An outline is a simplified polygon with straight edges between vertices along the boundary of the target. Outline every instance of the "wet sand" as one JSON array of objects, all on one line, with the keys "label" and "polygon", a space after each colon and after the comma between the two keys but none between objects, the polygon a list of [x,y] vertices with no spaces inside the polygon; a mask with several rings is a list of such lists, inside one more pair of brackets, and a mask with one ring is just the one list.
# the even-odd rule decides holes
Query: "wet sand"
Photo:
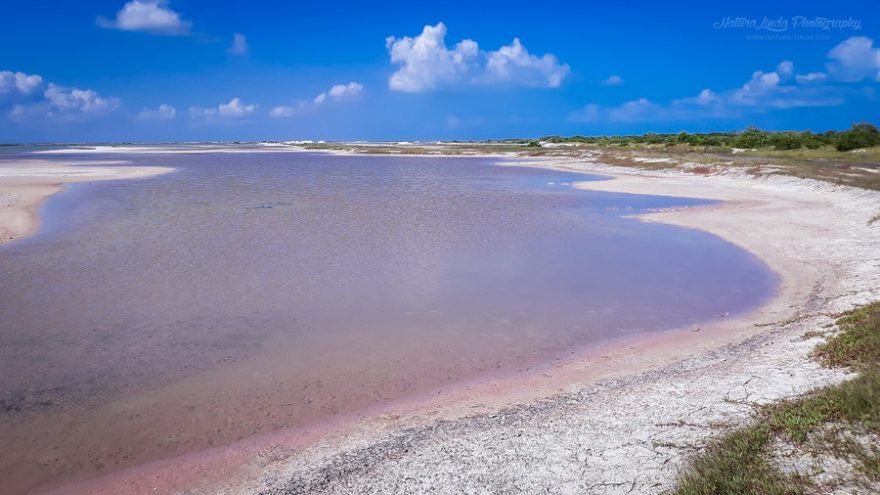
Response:
[{"label": "wet sand", "polygon": [[174,170],[166,167],[124,167],[118,162],[89,162],[88,166],[74,167],[43,160],[22,160],[10,161],[0,160],[0,246],[28,236],[35,232],[40,224],[38,210],[45,199],[60,191],[64,184],[91,181],[134,179],[160,175]]}]

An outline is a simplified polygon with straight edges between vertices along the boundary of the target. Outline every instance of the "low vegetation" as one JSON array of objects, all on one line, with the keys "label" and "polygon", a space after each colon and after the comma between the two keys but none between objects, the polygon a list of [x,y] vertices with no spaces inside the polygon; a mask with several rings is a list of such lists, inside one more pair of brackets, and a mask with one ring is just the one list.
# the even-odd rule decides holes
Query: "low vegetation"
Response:
[{"label": "low vegetation", "polygon": [[880,132],[873,124],[859,123],[847,130],[816,133],[810,131],[772,132],[750,127],[740,132],[690,133],[684,132],[667,134],[653,133],[635,136],[548,136],[538,139],[513,139],[490,141],[451,141],[388,143],[326,142],[298,144],[308,149],[378,154],[452,155],[458,156],[495,154],[525,157],[586,158],[603,163],[645,169],[680,169],[703,175],[709,175],[721,170],[734,169],[755,175],[782,174],[880,191]]},{"label": "low vegetation", "polygon": [[552,136],[542,137],[541,141],[549,143],[582,143],[587,144],[629,146],[638,145],[662,145],[666,146],[687,145],[694,147],[789,150],[800,149],[819,149],[825,147],[831,147],[840,152],[869,147],[880,146],[880,132],[873,124],[859,123],[844,131],[829,131],[817,134],[810,131],[791,131],[773,132],[751,127],[739,132],[689,133],[685,132],[664,134],[658,133],[650,133],[642,135],[616,136],[574,136],[570,137]]},{"label": "low vegetation", "polygon": [[875,487],[880,483],[880,446],[876,443],[880,435],[880,302],[847,313],[838,322],[839,332],[816,348],[815,355],[825,366],[846,367],[858,372],[858,377],[836,386],[826,387],[802,397],[765,406],[759,410],[759,419],[751,426],[733,431],[715,441],[693,459],[679,481],[676,495],[793,495],[822,492],[831,487],[821,486],[807,473],[793,474],[782,470],[774,460],[774,445],[781,441],[802,450],[846,460],[852,465],[855,472],[849,481]]}]

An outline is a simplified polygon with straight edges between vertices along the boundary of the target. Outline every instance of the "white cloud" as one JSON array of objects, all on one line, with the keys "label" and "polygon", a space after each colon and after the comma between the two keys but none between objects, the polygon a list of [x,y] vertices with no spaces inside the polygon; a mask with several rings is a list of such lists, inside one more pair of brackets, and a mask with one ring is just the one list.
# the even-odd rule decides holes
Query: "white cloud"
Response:
[{"label": "white cloud", "polygon": [[794,71],[794,67],[793,62],[789,61],[784,61],[777,65],[776,72],[781,78],[787,78],[791,76]]},{"label": "white cloud", "polygon": [[37,75],[30,75],[20,72],[0,71],[0,95],[15,92],[22,95],[30,95],[42,85],[43,80],[41,76]]},{"label": "white cloud", "polygon": [[110,20],[103,17],[98,17],[96,23],[102,27],[130,31],[142,31],[157,34],[188,34],[192,22],[182,20],[180,14],[167,7],[168,0],[133,0],[126,3],[117,14],[115,20]]},{"label": "white cloud", "polygon": [[605,86],[619,86],[625,83],[621,76],[615,74],[610,76],[602,81],[601,84]]},{"label": "white cloud", "polygon": [[396,91],[416,93],[441,87],[469,84],[493,85],[498,84],[554,88],[559,86],[570,70],[569,65],[561,64],[553,54],[547,54],[540,57],[530,54],[517,37],[510,45],[503,46],[496,51],[483,52],[475,41],[468,39],[462,40],[451,49],[445,44],[446,26],[441,22],[434,26],[426,25],[418,36],[397,38],[392,36],[386,37],[386,46],[390,54],[390,61],[401,66],[389,79],[389,88]]},{"label": "white cloud", "polygon": [[[749,80],[739,88],[718,92],[706,88],[695,96],[672,100],[667,103],[657,103],[644,98],[629,101],[617,106],[588,105],[571,115],[571,120],[579,122],[626,122],[687,120],[701,118],[731,117],[749,112],[760,112],[772,109],[779,109],[836,105],[842,102],[842,98],[831,89],[815,85],[801,85],[805,80],[805,76],[794,76],[795,82],[791,81],[795,67],[791,61],[783,61],[772,72],[755,71]],[[811,79],[822,79],[818,75]]]},{"label": "white cloud", "polygon": [[244,55],[248,54],[249,50],[248,42],[244,34],[238,33],[233,34],[233,40],[231,46],[228,48],[227,52],[232,55]]},{"label": "white cloud", "polygon": [[236,119],[248,116],[253,114],[257,107],[255,104],[244,104],[239,97],[235,97],[227,103],[221,103],[215,108],[203,108],[195,106],[189,108],[189,113],[192,118],[214,119],[218,118],[229,119]]},{"label": "white cloud", "polygon": [[78,120],[85,117],[105,114],[117,109],[121,103],[118,98],[102,96],[94,90],[67,87],[46,81],[39,75],[8,71],[0,71],[0,110],[15,120],[40,119],[48,117]]},{"label": "white cloud", "polygon": [[854,82],[867,78],[880,81],[880,48],[874,48],[872,39],[862,36],[858,36],[849,38],[832,49],[828,55],[829,60],[827,67],[830,74],[843,81]]},{"label": "white cloud", "polygon": [[672,100],[666,103],[658,103],[643,99],[633,100],[617,106],[604,106],[590,104],[571,114],[570,120],[584,122],[613,121],[624,122],[658,120],[681,120],[699,118],[732,117],[778,109],[830,106],[842,104],[848,94],[852,94],[852,89],[839,84],[828,84],[831,80],[845,82],[859,82],[869,78],[880,82],[880,48],[875,47],[873,39],[862,36],[851,37],[832,48],[828,53],[827,72],[811,72],[804,74],[795,74],[794,64],[790,61],[782,61],[772,72],[756,71],[748,81],[738,88],[716,92],[705,88],[698,96]]},{"label": "white cloud", "polygon": [[252,104],[248,105],[242,104],[240,98],[235,97],[228,103],[218,105],[218,115],[225,117],[240,117],[248,115],[254,112],[256,108],[256,106]]},{"label": "white cloud", "polygon": [[363,91],[364,87],[361,83],[352,81],[346,84],[338,84],[333,86],[328,90],[317,95],[310,101],[299,101],[292,105],[287,105],[277,106],[271,109],[269,113],[269,117],[286,118],[306,113],[330,102],[336,103],[350,101],[357,99]]},{"label": "white cloud", "polygon": [[144,108],[138,115],[138,119],[143,120],[167,120],[174,119],[176,115],[176,108],[166,104],[160,104],[156,109]]},{"label": "white cloud", "polygon": [[570,71],[569,65],[561,64],[553,54],[546,54],[541,57],[530,54],[516,37],[510,45],[503,46],[497,51],[489,52],[485,75],[482,79],[490,84],[498,82],[527,86],[544,87],[554,88],[559,87],[562,81]]},{"label": "white cloud", "polygon": [[751,79],[744,84],[741,88],[730,93],[730,97],[738,103],[745,105],[753,105],[760,99],[777,90],[782,77],[777,71],[766,73],[760,70],[754,72]]},{"label": "white cloud", "polygon": [[414,38],[406,36],[398,39],[392,36],[386,37],[386,46],[390,53],[391,62],[403,65],[389,78],[389,86],[392,90],[408,92],[418,92],[457,82],[472,70],[472,65],[476,64],[479,52],[477,43],[468,39],[461,41],[451,51],[447,48],[445,42],[446,27],[442,22],[434,26],[426,25],[421,34]]},{"label": "white cloud", "polygon": [[696,98],[696,101],[698,104],[707,105],[719,102],[720,98],[717,94],[709,89],[703,89]]},{"label": "white cloud", "polygon": [[347,84],[340,84],[332,86],[327,92],[322,92],[314,98],[313,102],[317,104],[322,104],[329,98],[335,101],[340,101],[357,97],[363,91],[363,85],[356,82],[351,82]]},{"label": "white cloud", "polygon": [[119,105],[119,100],[116,98],[106,98],[102,97],[96,92],[92,90],[85,90],[77,88],[68,88],[50,83],[44,93],[45,98],[52,108],[50,112],[56,111],[71,113],[96,114],[105,113],[116,109]]}]

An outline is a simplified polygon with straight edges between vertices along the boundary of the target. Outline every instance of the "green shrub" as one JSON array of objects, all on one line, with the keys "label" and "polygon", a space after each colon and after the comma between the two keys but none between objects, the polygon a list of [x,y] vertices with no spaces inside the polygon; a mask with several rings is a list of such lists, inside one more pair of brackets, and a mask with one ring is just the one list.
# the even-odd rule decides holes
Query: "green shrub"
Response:
[{"label": "green shrub", "polygon": [[880,145],[880,132],[875,126],[865,123],[860,124],[855,124],[848,130],[838,134],[835,146],[838,151],[849,151],[854,149],[871,147]]},{"label": "green shrub", "polygon": [[769,135],[768,142],[769,145],[778,150],[789,150],[801,148],[804,142],[803,133],[783,132],[781,133],[774,133]]},{"label": "green shrub", "polygon": [[762,148],[768,146],[768,133],[750,125],[746,130],[742,131],[733,141],[733,146],[739,148],[745,148],[749,149]]}]

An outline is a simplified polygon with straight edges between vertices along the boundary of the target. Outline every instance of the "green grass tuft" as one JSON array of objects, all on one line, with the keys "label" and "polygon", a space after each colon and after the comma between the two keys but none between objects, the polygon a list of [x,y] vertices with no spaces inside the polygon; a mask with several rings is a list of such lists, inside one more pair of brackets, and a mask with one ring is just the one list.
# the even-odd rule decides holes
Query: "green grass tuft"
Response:
[{"label": "green grass tuft", "polygon": [[677,495],[740,495],[749,494],[772,495],[795,495],[804,493],[805,483],[798,478],[787,476],[780,472],[767,461],[767,450],[771,439],[770,430],[766,425],[758,425],[734,431],[710,445],[706,452],[696,457],[691,464],[688,471],[680,480]]},{"label": "green grass tuft", "polygon": [[858,370],[863,370],[880,366],[880,301],[852,311],[837,321],[841,332],[816,348],[815,354],[827,367],[851,367]]},{"label": "green grass tuft", "polygon": [[857,469],[871,481],[880,481],[880,454],[863,446],[851,436],[867,433],[880,436],[880,303],[874,303],[849,312],[837,321],[840,332],[816,348],[815,355],[825,365],[831,367],[849,367],[861,373],[857,378],[835,386],[824,387],[799,398],[782,401],[763,408],[756,424],[729,433],[710,444],[704,452],[694,457],[680,478],[675,494],[680,495],[792,495],[804,493],[811,485],[810,480],[783,473],[770,463],[769,445],[778,437],[799,444],[812,440],[825,451],[855,463]]},{"label": "green grass tuft", "polygon": [[845,422],[858,425],[870,432],[880,434],[880,373],[875,369],[864,372],[857,378],[836,386],[827,387],[801,398],[776,404],[768,408],[768,423],[772,432],[783,434],[791,440],[798,443],[805,442],[808,435],[826,424]]}]

